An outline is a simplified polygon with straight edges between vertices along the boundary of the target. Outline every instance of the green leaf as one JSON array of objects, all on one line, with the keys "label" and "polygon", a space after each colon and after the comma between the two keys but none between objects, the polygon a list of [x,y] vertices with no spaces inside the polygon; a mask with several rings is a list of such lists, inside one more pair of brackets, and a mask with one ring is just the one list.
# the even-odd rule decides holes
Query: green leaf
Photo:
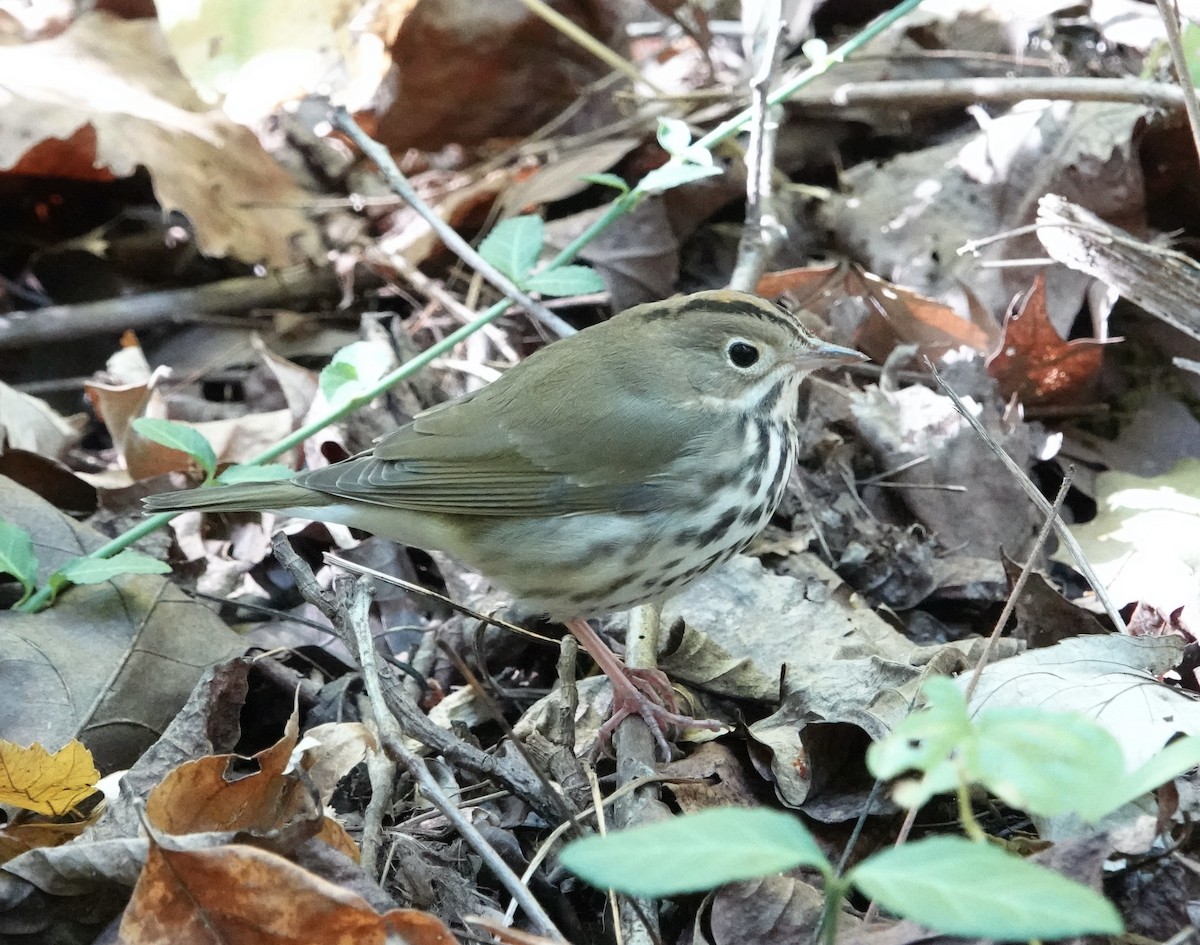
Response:
[{"label": "green leaf", "polygon": [[830,876],[832,869],[813,838],[797,817],[772,810],[726,807],[680,817],[603,836],[594,836],[569,843],[560,855],[562,864],[598,888],[611,888],[630,895],[660,897],[712,888],[730,882],[772,874],[802,865],[813,866]]},{"label": "green leaf", "polygon": [[51,576],[50,583],[57,588],[67,583],[85,585],[101,583],[122,574],[162,574],[170,572],[170,567],[162,561],[136,551],[126,550],[106,559],[86,557],[75,558],[67,562]]},{"label": "green leaf", "polygon": [[319,379],[319,388],[326,401],[334,408],[353,398],[366,393],[390,370],[394,360],[393,353],[383,344],[370,341],[357,341],[344,347],[335,353],[331,361],[321,372]]},{"label": "green leaf", "polygon": [[577,265],[566,265],[530,276],[524,287],[550,297],[571,296],[602,292],[607,288],[600,276],[589,267]]},{"label": "green leaf", "polygon": [[870,897],[895,914],[935,930],[954,935],[1011,940],[1048,939],[1087,934],[1120,934],[1124,926],[1113,904],[1094,891],[1055,872],[1027,862],[988,845],[950,837],[934,837],[872,855],[847,875],[847,879]]},{"label": "green leaf", "polygon": [[479,254],[519,286],[536,263],[544,241],[544,222],[538,215],[525,215],[504,220],[497,224],[479,246]]},{"label": "green leaf", "polygon": [[19,603],[24,602],[33,592],[36,586],[38,562],[30,534],[22,528],[12,523],[0,521],[0,574],[7,574],[15,577],[22,586],[24,593]]},{"label": "green leaf", "polygon": [[232,484],[248,482],[258,482],[284,480],[290,478],[295,475],[295,471],[281,464],[253,465],[238,464],[228,467],[217,477],[217,481],[222,484]]},{"label": "green leaf", "polygon": [[1173,741],[1135,771],[1123,778],[1110,789],[1107,809],[1099,811],[1097,816],[1101,817],[1151,791],[1200,764],[1200,736],[1188,736]]},{"label": "green leaf", "polygon": [[1008,804],[1029,812],[1049,817],[1074,812],[1091,822],[1110,809],[1113,786],[1125,779],[1124,758],[1118,741],[1106,730],[1081,714],[1015,707],[982,713],[977,723],[978,742],[976,758],[977,766],[966,772],[972,781],[977,781]]},{"label": "green leaf", "polygon": [[692,138],[690,129],[683,120],[671,118],[660,118],[656,134],[659,145],[670,155],[679,156],[690,146]]},{"label": "green leaf", "polygon": [[217,458],[212,446],[200,432],[188,425],[164,419],[145,417],[140,417],[132,421],[132,427],[140,436],[164,446],[187,454],[197,462],[206,474],[206,478],[210,479],[216,474]]},{"label": "green leaf", "polygon": [[648,173],[639,182],[638,189],[645,193],[659,193],[711,176],[718,175],[723,171],[717,166],[704,166],[672,160]]},{"label": "green leaf", "polygon": [[877,778],[888,780],[910,771],[920,772],[924,777],[897,790],[896,800],[906,807],[919,807],[934,795],[955,790],[976,752],[976,735],[968,714],[965,701],[956,684],[947,677],[932,677],[921,688],[927,703],[924,708],[908,716],[885,738],[871,745],[867,753],[868,770]]},{"label": "green leaf", "polygon": [[580,179],[597,184],[615,189],[624,195],[630,191],[629,186],[623,178],[615,174],[604,172],[606,173],[597,173],[580,175]]}]

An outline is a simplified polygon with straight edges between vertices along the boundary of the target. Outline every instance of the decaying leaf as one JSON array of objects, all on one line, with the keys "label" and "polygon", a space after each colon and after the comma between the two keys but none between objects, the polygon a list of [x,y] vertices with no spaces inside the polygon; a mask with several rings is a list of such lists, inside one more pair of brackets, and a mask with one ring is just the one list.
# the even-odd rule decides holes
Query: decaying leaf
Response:
[{"label": "decaying leaf", "polygon": [[973,306],[965,317],[943,303],[869,273],[857,265],[828,264],[767,274],[759,282],[756,291],[765,297],[776,298],[786,295],[792,301],[834,323],[852,337],[854,345],[881,364],[898,344],[916,344],[921,355],[936,359],[949,350],[965,346],[982,354],[992,349],[996,329],[989,318]]},{"label": "decaying leaf", "polygon": [[456,939],[442,923],[425,913],[400,908],[380,915],[361,897],[296,865],[276,854],[247,845],[228,845],[205,850],[174,849],[167,839],[151,843],[148,859],[120,925],[121,945],[166,945],[217,938],[226,941],[268,941],[282,945],[383,945],[392,940],[422,945],[455,945]]},{"label": "decaying leaf", "polygon": [[80,742],[72,740],[56,752],[50,753],[39,742],[25,747],[0,739],[0,802],[45,815],[60,817],[93,792],[100,777],[89,752]]}]

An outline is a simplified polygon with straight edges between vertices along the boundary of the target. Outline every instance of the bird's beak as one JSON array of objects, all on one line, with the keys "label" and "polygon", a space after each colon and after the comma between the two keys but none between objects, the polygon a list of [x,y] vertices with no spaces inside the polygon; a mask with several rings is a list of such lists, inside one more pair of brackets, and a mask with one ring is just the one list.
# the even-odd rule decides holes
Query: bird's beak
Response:
[{"label": "bird's beak", "polygon": [[868,356],[852,348],[845,347],[826,342],[820,341],[813,350],[807,353],[807,357],[818,361],[823,365],[833,362],[852,363],[869,360]]}]

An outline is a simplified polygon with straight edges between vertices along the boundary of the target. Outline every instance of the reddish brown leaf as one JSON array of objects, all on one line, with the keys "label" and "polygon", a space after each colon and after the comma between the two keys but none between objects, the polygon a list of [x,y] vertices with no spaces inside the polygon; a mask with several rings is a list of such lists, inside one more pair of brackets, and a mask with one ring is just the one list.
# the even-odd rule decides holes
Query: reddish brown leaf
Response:
[{"label": "reddish brown leaf", "polygon": [[1080,403],[1091,397],[1095,380],[1102,363],[1104,343],[1088,340],[1064,341],[1053,326],[1047,311],[1044,279],[1040,274],[1029,292],[1018,302],[1006,317],[1001,344],[987,362],[988,373],[996,379],[1005,398],[1016,396],[1025,406],[1060,406]]},{"label": "reddish brown leaf", "polygon": [[454,945],[456,939],[437,919],[414,910],[397,909],[380,916],[365,900],[273,853],[244,845],[231,845],[204,850],[172,850],[152,839],[146,863],[121,923],[118,941],[123,945],[174,945],[185,942],[221,942],[239,945],[268,942],[278,945],[384,945],[389,934],[419,945]]},{"label": "reddish brown leaf", "polygon": [[921,355],[935,358],[954,348],[965,346],[984,354],[994,347],[995,327],[986,323],[987,316],[975,310],[967,318],[940,302],[889,282],[852,265],[827,264],[766,274],[755,288],[759,294],[773,299],[787,294],[798,304],[828,319],[835,306],[842,310],[839,320],[846,321],[844,307],[849,305],[860,309],[850,319],[855,326],[852,344],[881,363],[898,344],[917,344]]},{"label": "reddish brown leaf", "polygon": [[294,714],[282,738],[276,744],[253,756],[259,770],[242,776],[236,768],[246,760],[234,755],[209,756],[182,764],[170,773],[149,795],[146,806],[146,818],[155,829],[172,834],[241,830],[263,836],[290,827],[302,836],[314,836],[321,828],[322,814],[315,790],[307,779],[285,771],[297,741],[298,725]]}]

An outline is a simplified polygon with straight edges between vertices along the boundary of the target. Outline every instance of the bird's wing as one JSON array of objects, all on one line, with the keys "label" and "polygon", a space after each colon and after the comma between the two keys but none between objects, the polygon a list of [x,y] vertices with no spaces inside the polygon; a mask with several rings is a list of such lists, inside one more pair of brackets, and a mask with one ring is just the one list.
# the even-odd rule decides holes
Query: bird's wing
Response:
[{"label": "bird's wing", "polygon": [[511,516],[607,510],[650,510],[678,500],[680,492],[699,492],[703,486],[664,473],[678,458],[701,453],[710,435],[694,421],[700,418],[640,391],[597,385],[587,366],[570,356],[536,363],[536,356],[483,390],[430,410],[380,440],[372,452],[350,461],[302,474],[297,483],[330,494],[417,511],[450,514]]}]

